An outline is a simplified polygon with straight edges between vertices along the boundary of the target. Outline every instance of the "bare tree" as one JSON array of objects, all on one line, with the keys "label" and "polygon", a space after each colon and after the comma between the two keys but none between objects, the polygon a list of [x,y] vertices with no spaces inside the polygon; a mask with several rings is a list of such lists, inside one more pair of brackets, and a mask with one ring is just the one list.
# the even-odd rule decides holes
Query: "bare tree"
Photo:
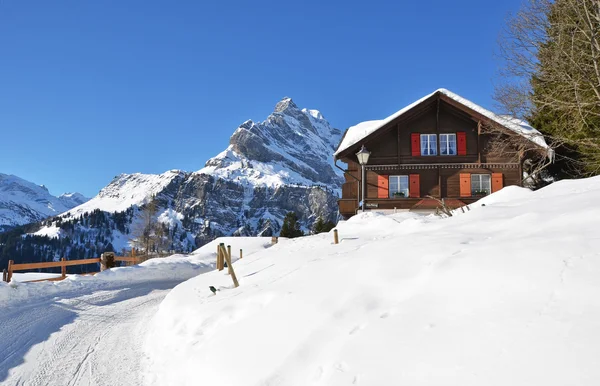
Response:
[{"label": "bare tree", "polygon": [[131,233],[132,237],[130,241],[136,249],[143,250],[146,255],[147,255],[156,250],[156,243],[157,237],[156,233],[158,222],[156,217],[157,211],[157,205],[156,198],[153,196],[149,202],[143,206],[138,220],[134,222],[133,228]]},{"label": "bare tree", "polygon": [[[545,135],[553,147],[558,149],[557,158],[568,162],[573,172],[582,175],[597,174],[600,170],[600,0],[528,0],[519,12],[510,18],[506,28],[501,35],[499,56],[502,61],[502,69],[500,73],[500,82],[496,85],[495,98],[505,112],[520,119],[530,121],[537,126],[542,127]],[[575,158],[571,158],[566,149],[572,149],[579,155]]]},{"label": "bare tree", "polygon": [[503,159],[507,158],[515,163],[520,162],[523,169],[522,182],[523,186],[538,187],[546,185],[549,177],[545,171],[553,162],[554,153],[554,149],[561,145],[560,141],[554,139],[546,138],[536,130],[529,127],[526,122],[517,119],[512,117],[504,117],[511,123],[522,128],[522,132],[517,132],[493,122],[484,123],[480,122],[479,127],[480,133],[484,139],[484,153],[490,162],[493,158]]}]

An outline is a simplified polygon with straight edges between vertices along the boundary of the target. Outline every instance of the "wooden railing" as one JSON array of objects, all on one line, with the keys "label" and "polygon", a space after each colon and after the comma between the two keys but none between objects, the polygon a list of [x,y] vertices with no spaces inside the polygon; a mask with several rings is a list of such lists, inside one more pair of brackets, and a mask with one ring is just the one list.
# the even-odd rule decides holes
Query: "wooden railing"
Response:
[{"label": "wooden railing", "polygon": [[[10,282],[12,278],[13,272],[36,269],[51,268],[61,267],[61,276],[59,277],[49,279],[33,280],[31,281],[38,281],[49,280],[54,281],[66,279],[66,267],[69,266],[93,264],[97,264],[100,263],[100,258],[83,259],[73,260],[66,260],[64,257],[59,261],[15,264],[13,260],[9,260],[8,269],[3,276],[3,281]],[[119,256],[115,256],[114,261],[126,262],[134,264],[138,264],[146,259],[146,256],[135,256],[131,257]],[[98,272],[86,273],[87,274],[94,274]]]}]

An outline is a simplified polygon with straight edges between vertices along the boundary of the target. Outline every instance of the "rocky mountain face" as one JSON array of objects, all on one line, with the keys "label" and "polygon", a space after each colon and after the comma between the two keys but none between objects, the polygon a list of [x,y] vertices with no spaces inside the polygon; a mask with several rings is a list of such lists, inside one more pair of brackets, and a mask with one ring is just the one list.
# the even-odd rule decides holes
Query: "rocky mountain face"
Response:
[{"label": "rocky mountain face", "polygon": [[22,243],[32,243],[29,249],[34,251],[44,260],[65,256],[72,258],[90,257],[109,249],[129,249],[149,216],[161,225],[170,249],[187,252],[221,235],[278,235],[286,212],[296,212],[305,231],[310,229],[319,216],[326,220],[337,221],[337,203],[343,178],[340,171],[333,166],[332,154],[341,138],[341,131],[331,127],[325,118],[316,110],[299,109],[290,98],[285,98],[277,104],[273,113],[263,122],[245,121],[231,136],[229,146],[221,153],[207,161],[204,168],[196,172],[173,170],[159,175],[125,174],[118,176],[95,197],[51,220],[43,222],[36,229],[27,229],[20,232],[31,235],[22,238]]},{"label": "rocky mountain face", "polygon": [[58,215],[89,200],[89,199],[78,193],[67,193],[57,197],[51,195],[46,187],[42,185],[38,185],[13,175],[9,175],[0,173],[0,232],[21,225],[40,221],[49,217]]}]

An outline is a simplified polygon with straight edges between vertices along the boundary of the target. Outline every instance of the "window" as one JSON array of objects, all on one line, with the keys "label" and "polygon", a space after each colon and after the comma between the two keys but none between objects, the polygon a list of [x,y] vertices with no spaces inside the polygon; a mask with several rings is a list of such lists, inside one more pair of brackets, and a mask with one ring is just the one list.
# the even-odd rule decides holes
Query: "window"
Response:
[{"label": "window", "polygon": [[440,155],[456,155],[457,153],[456,138],[456,134],[440,134]]},{"label": "window", "polygon": [[491,176],[488,174],[471,174],[471,195],[474,196],[487,195],[491,193]]},{"label": "window", "polygon": [[435,134],[420,134],[421,144],[421,156],[437,155],[437,139]]},{"label": "window", "polygon": [[407,175],[400,176],[389,176],[389,198],[398,198],[409,197],[409,179]]}]

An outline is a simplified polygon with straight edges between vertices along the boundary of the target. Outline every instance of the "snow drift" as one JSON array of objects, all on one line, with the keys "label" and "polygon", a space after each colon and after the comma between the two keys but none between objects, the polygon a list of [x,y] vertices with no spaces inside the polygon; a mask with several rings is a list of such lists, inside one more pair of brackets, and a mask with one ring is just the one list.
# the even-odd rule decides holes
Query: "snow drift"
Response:
[{"label": "snow drift", "polygon": [[[270,238],[263,238],[225,237],[217,239],[188,255],[175,255],[164,258],[154,258],[135,266],[114,268],[91,276],[74,275],[68,276],[65,280],[56,282],[44,282],[22,283],[15,280],[8,284],[0,281],[0,306],[16,306],[21,305],[23,301],[42,301],[47,296],[53,297],[68,292],[76,292],[84,289],[100,290],[109,285],[122,283],[185,280],[215,268],[217,244],[223,242],[244,249],[244,255],[249,256],[258,251],[270,246]],[[238,254],[232,253],[234,260],[237,258]]]},{"label": "snow drift", "polygon": [[[234,289],[226,272],[209,272],[182,283],[168,294],[154,318],[146,344],[146,383],[157,385],[350,385],[597,385],[600,381],[600,333],[600,236],[598,238],[600,178],[559,182],[536,192],[511,186],[472,205],[470,211],[446,219],[405,213],[387,216],[368,212],[338,225],[341,243],[333,246],[331,233],[283,241],[268,249],[242,259],[234,264],[241,287]],[[208,288],[212,285],[221,289],[215,296]]]}]

